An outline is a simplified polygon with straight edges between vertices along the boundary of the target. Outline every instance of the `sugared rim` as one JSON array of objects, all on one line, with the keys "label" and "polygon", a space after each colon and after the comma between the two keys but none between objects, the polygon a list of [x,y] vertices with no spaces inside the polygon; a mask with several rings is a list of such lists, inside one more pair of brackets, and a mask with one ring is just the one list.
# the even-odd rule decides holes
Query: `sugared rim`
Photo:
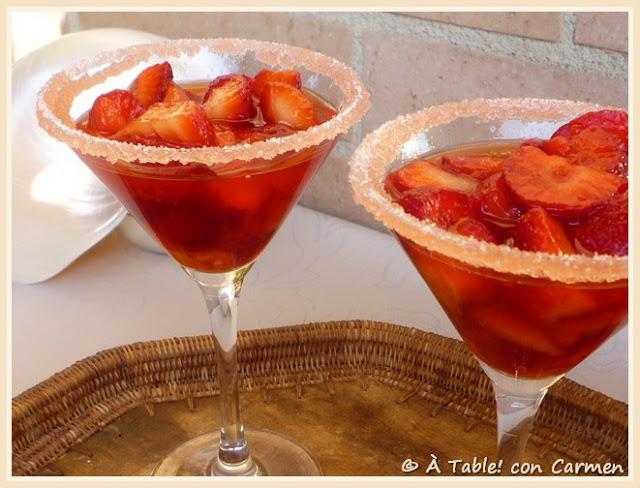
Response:
[{"label": "sugared rim", "polygon": [[[291,151],[298,151],[332,139],[346,132],[362,118],[369,105],[369,94],[355,72],[349,67],[333,58],[310,50],[282,44],[244,39],[219,38],[215,39],[190,39],[172,40],[149,44],[144,44],[102,53],[88,60],[78,62],[53,76],[38,93],[36,108],[39,123],[50,135],[82,153],[104,158],[113,163],[120,161],[137,161],[143,163],[195,162],[215,166],[235,161],[247,161],[257,158],[269,160],[281,154]],[[73,100],[80,93],[112,76],[120,74],[153,57],[169,58],[184,55],[195,55],[205,47],[219,54],[242,55],[253,51],[257,60],[269,65],[289,69],[294,69],[301,66],[312,72],[331,78],[344,96],[344,102],[335,117],[321,124],[288,136],[257,142],[221,147],[177,148],[146,146],[95,137],[75,128],[70,112]]]},{"label": "sugared rim", "polygon": [[491,269],[499,272],[553,280],[566,283],[593,283],[612,282],[627,279],[628,258],[603,255],[557,255],[545,253],[524,251],[504,245],[498,245],[481,241],[444,230],[429,222],[422,221],[405,212],[402,207],[394,202],[384,189],[383,181],[391,164],[399,158],[401,146],[416,133],[450,123],[458,118],[475,117],[483,121],[510,119],[537,121],[550,121],[567,119],[602,107],[590,103],[547,99],[503,99],[465,100],[431,107],[387,122],[366,136],[355,152],[350,162],[350,182],[354,190],[356,201],[361,204],[388,228],[426,248],[475,267]]}]

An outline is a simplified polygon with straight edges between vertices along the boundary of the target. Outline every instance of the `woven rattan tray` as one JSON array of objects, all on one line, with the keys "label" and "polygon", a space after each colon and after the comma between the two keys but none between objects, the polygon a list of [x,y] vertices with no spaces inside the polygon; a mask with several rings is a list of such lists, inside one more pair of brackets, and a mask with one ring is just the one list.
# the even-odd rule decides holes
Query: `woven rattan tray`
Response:
[{"label": "woven rattan tray", "polygon": [[[495,418],[490,383],[462,342],[414,329],[380,322],[350,321],[322,323],[241,332],[239,338],[244,424],[251,428],[269,428],[298,440],[317,456],[326,475],[400,475],[403,461],[410,458],[421,465],[413,474],[424,474],[432,454],[437,455],[443,474],[452,474],[448,460],[493,457],[495,448]],[[13,475],[147,475],[162,457],[186,439],[213,429],[218,426],[215,373],[212,340],[206,335],[132,344],[103,351],[75,364],[13,399],[12,418]],[[627,470],[627,405],[565,379],[552,387],[538,415],[527,455],[529,460],[543,466],[543,474],[551,474],[550,465],[557,459],[598,463],[619,463]]]}]

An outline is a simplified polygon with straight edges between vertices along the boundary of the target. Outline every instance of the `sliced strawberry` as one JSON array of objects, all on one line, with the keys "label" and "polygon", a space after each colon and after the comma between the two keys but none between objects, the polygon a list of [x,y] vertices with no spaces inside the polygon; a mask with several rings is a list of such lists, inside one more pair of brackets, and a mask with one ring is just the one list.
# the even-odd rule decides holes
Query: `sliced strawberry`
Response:
[{"label": "sliced strawberry", "polygon": [[506,186],[503,173],[498,173],[484,180],[478,185],[477,192],[480,201],[481,211],[487,219],[501,226],[513,226],[522,214],[521,210],[517,207],[510,196]]},{"label": "sliced strawberry", "polygon": [[281,123],[289,126],[297,130],[304,130],[315,124],[315,114],[313,102],[307,97],[303,91],[286,83],[278,82],[271,82],[264,85],[259,102],[263,117],[266,122],[274,124]]},{"label": "sliced strawberry", "polygon": [[155,104],[150,107],[139,117],[128,124],[123,130],[116,134],[116,138],[122,140],[157,145],[159,141],[161,144],[192,147],[214,144],[215,140],[213,128],[202,107],[191,100],[180,104],[172,105],[161,103]]},{"label": "sliced strawberry", "polygon": [[574,254],[575,250],[564,230],[562,224],[541,207],[536,207],[525,213],[515,226],[512,234],[514,246],[526,251],[543,252],[553,254]]},{"label": "sliced strawberry", "polygon": [[472,304],[492,303],[496,287],[491,286],[491,280],[483,275],[465,268],[451,265],[449,261],[440,259],[432,252],[408,239],[398,235],[401,244],[437,299],[449,315],[455,317],[463,317],[467,307]]},{"label": "sliced strawberry", "polygon": [[601,110],[587,113],[558,128],[552,137],[559,136],[563,136],[569,138],[581,132],[586,128],[594,126],[600,127],[614,135],[622,142],[625,147],[628,147],[628,115],[625,111],[607,110]]},{"label": "sliced strawberry", "polygon": [[536,323],[557,335],[562,335],[556,328],[559,324],[563,324],[565,320],[578,316],[592,313],[603,305],[597,299],[597,294],[591,290],[562,286],[522,286],[514,290],[511,297],[517,305],[518,310],[532,322]]},{"label": "sliced strawberry", "polygon": [[500,243],[500,239],[498,235],[486,225],[482,222],[472,217],[464,217],[448,229],[450,230],[464,236],[468,236],[473,237],[479,240],[497,244]]},{"label": "sliced strawberry", "polygon": [[[250,212],[253,214],[257,213],[259,209],[269,207],[268,200],[272,194],[271,189],[263,180],[254,178],[227,178],[224,183],[224,191],[221,195],[217,190],[216,196],[221,196],[223,206],[228,209],[236,209]],[[249,236],[252,234],[246,226],[245,230]]]},{"label": "sliced strawberry", "polygon": [[485,156],[451,156],[445,155],[442,159],[444,167],[456,173],[464,174],[478,179],[483,180],[502,170],[502,160],[497,158]]},{"label": "sliced strawberry", "polygon": [[88,117],[88,130],[93,133],[104,136],[112,135],[122,129],[132,120],[143,112],[144,108],[133,94],[126,90],[114,90],[105,94],[101,95],[95,100]]},{"label": "sliced strawberry", "polygon": [[568,156],[569,160],[577,164],[588,166],[593,168],[611,172],[622,175],[626,174],[627,160],[627,149],[626,145],[622,144],[618,138],[610,132],[598,127],[593,126],[584,130],[570,139],[571,145],[571,151]]},{"label": "sliced strawberry", "polygon": [[529,207],[541,206],[554,215],[563,218],[574,218],[584,215],[619,191],[627,181],[623,178],[585,166],[571,164],[564,158],[547,154],[541,150],[532,146],[520,146],[504,163],[505,183],[512,194],[520,202]]},{"label": "sliced strawberry", "polygon": [[180,86],[172,82],[168,86],[162,101],[164,103],[175,104],[188,101],[193,100],[192,95],[186,90]]},{"label": "sliced strawberry", "polygon": [[211,124],[213,128],[214,135],[215,141],[216,146],[228,146],[237,144],[243,141],[237,134],[235,129],[231,124],[223,122],[217,121]]},{"label": "sliced strawberry", "polygon": [[629,243],[628,234],[628,193],[626,192],[614,197],[590,215],[575,228],[574,234],[578,247],[594,253],[621,256],[627,256]]},{"label": "sliced strawberry", "polygon": [[283,124],[267,124],[262,126],[245,128],[236,131],[237,136],[244,142],[252,143],[265,140],[276,137],[283,137],[295,133],[295,130],[288,126]]},{"label": "sliced strawberry", "polygon": [[475,180],[466,176],[453,174],[442,169],[437,163],[426,160],[416,160],[391,173],[386,177],[385,184],[385,189],[392,197],[397,198],[407,191],[418,188],[425,187],[432,189],[447,189],[459,191],[465,193],[472,193],[476,190],[477,183]]},{"label": "sliced strawberry", "polygon": [[582,316],[570,317],[557,324],[561,329],[561,333],[558,333],[556,339],[559,344],[570,349],[580,351],[584,357],[585,353],[578,343],[584,340],[590,338],[593,343],[600,344],[604,339],[608,337],[623,323],[627,313],[626,303],[624,306],[617,305],[604,308],[600,307]]},{"label": "sliced strawberry", "polygon": [[551,355],[560,355],[563,351],[552,339],[548,337],[534,324],[532,324],[523,318],[521,318],[511,312],[492,305],[473,307],[469,312],[469,316],[477,328],[485,330],[496,338],[527,349],[532,349],[540,353]]},{"label": "sliced strawberry", "polygon": [[571,152],[571,148],[570,139],[564,136],[555,136],[548,140],[542,141],[538,148],[551,155],[555,155],[565,157]]},{"label": "sliced strawberry", "polygon": [[251,90],[251,79],[245,75],[239,74],[231,74],[218,77],[211,82],[203,100],[203,105],[208,117],[212,119],[228,120],[233,121],[251,119],[256,116],[257,111],[254,105]]},{"label": "sliced strawberry", "polygon": [[255,126],[249,122],[228,123],[217,121],[212,123],[216,140],[216,145],[221,146],[225,146],[242,143],[252,143],[262,141],[276,137],[282,137],[296,133],[293,129],[282,124],[268,124],[261,126]]},{"label": "sliced strawberry", "polygon": [[253,94],[257,98],[261,98],[266,83],[277,82],[288,84],[296,88],[301,89],[302,87],[301,77],[299,72],[294,70],[274,71],[264,69],[255,76],[251,85]]},{"label": "sliced strawberry", "polygon": [[572,163],[617,174],[625,177],[627,173],[627,149],[617,136],[597,126],[591,126],[568,138],[561,136],[556,136],[544,143],[542,149],[549,154],[562,156],[566,158]]},{"label": "sliced strawberry", "polygon": [[544,143],[548,140],[544,139],[539,139],[535,138],[537,139],[528,139],[522,142],[521,145],[524,146],[531,146],[536,147],[542,149]]},{"label": "sliced strawberry", "polygon": [[406,192],[397,202],[408,213],[421,220],[429,220],[433,222],[441,228],[447,229],[460,220],[466,217],[479,218],[479,203],[476,198],[465,193],[445,189],[439,190],[435,190],[427,188],[420,188]]},{"label": "sliced strawberry", "polygon": [[162,101],[167,89],[172,82],[173,76],[171,65],[167,62],[163,62],[149,67],[142,71],[134,81],[131,88],[132,93],[137,97],[142,105],[146,108],[155,103]]},{"label": "sliced strawberry", "polygon": [[314,119],[316,125],[321,124],[331,119],[336,116],[338,112],[329,104],[323,100],[316,99],[314,102]]}]

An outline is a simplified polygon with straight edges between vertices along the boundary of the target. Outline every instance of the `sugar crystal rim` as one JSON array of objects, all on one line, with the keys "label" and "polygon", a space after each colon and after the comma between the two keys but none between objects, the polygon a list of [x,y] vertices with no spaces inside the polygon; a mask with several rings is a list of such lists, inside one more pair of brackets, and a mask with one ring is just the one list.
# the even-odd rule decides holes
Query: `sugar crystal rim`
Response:
[{"label": "sugar crystal rim", "polygon": [[565,283],[591,283],[614,282],[627,279],[628,258],[605,255],[559,255],[537,252],[523,251],[516,248],[481,241],[442,229],[430,222],[420,220],[405,212],[384,189],[383,180],[389,168],[399,157],[401,148],[414,134],[448,124],[459,118],[475,117],[483,121],[514,119],[526,121],[559,121],[602,108],[591,103],[562,100],[526,98],[513,98],[463,100],[430,107],[414,113],[400,116],[383,124],[365,137],[355,152],[349,164],[350,168],[349,179],[354,191],[356,200],[390,229],[421,246],[448,257],[475,267],[490,269],[503,273],[548,279]]},{"label": "sugar crystal rim", "polygon": [[[212,39],[179,39],[139,45],[101,53],[90,59],[74,63],[51,77],[38,93],[36,104],[36,111],[39,123],[50,135],[82,153],[103,158],[113,163],[120,161],[166,164],[177,161],[184,164],[195,163],[217,166],[236,161],[248,161],[258,158],[269,160],[279,155],[292,151],[299,151],[322,143],[345,133],[362,118],[369,106],[369,94],[356,73],[344,63],[326,55],[302,48],[272,42],[227,38]],[[336,116],[326,122],[291,135],[256,142],[221,147],[207,146],[195,148],[177,148],[150,146],[129,143],[93,136],[77,129],[70,115],[70,110],[74,99],[82,92],[111,77],[122,73],[154,57],[170,58],[185,55],[195,55],[205,47],[217,53],[240,56],[252,52],[261,63],[286,69],[300,67],[332,79],[345,98]]]}]

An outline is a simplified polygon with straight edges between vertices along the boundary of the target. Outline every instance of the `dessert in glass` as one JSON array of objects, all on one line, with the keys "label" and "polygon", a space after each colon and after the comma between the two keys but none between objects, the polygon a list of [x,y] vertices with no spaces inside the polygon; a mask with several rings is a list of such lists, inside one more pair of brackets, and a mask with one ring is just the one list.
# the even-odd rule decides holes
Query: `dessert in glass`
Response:
[{"label": "dessert in glass", "polygon": [[288,437],[264,430],[245,430],[240,418],[237,330],[238,299],[244,277],[274,235],[308,183],[340,137],[361,119],[368,106],[368,93],[352,69],[330,57],[304,49],[274,43],[234,39],[207,39],[203,40],[177,40],[137,46],[106,53],[71,66],[51,78],[39,94],[36,108],[40,125],[55,138],[69,145],[144,227],[186,271],[202,291],[209,314],[217,365],[221,423],[220,433],[206,433],[175,448],[154,470],[155,475],[312,475],[321,473],[314,456]]},{"label": "dessert in glass", "polygon": [[350,161],[350,178],[357,200],[388,227],[395,236],[492,382],[497,406],[498,458],[503,460],[502,474],[509,474],[514,463],[521,461],[535,415],[549,387],[585,358],[625,323],[628,307],[627,257],[628,247],[627,114],[621,110],[605,110],[588,103],[538,99],[479,99],[431,107],[386,123],[365,138]]}]

